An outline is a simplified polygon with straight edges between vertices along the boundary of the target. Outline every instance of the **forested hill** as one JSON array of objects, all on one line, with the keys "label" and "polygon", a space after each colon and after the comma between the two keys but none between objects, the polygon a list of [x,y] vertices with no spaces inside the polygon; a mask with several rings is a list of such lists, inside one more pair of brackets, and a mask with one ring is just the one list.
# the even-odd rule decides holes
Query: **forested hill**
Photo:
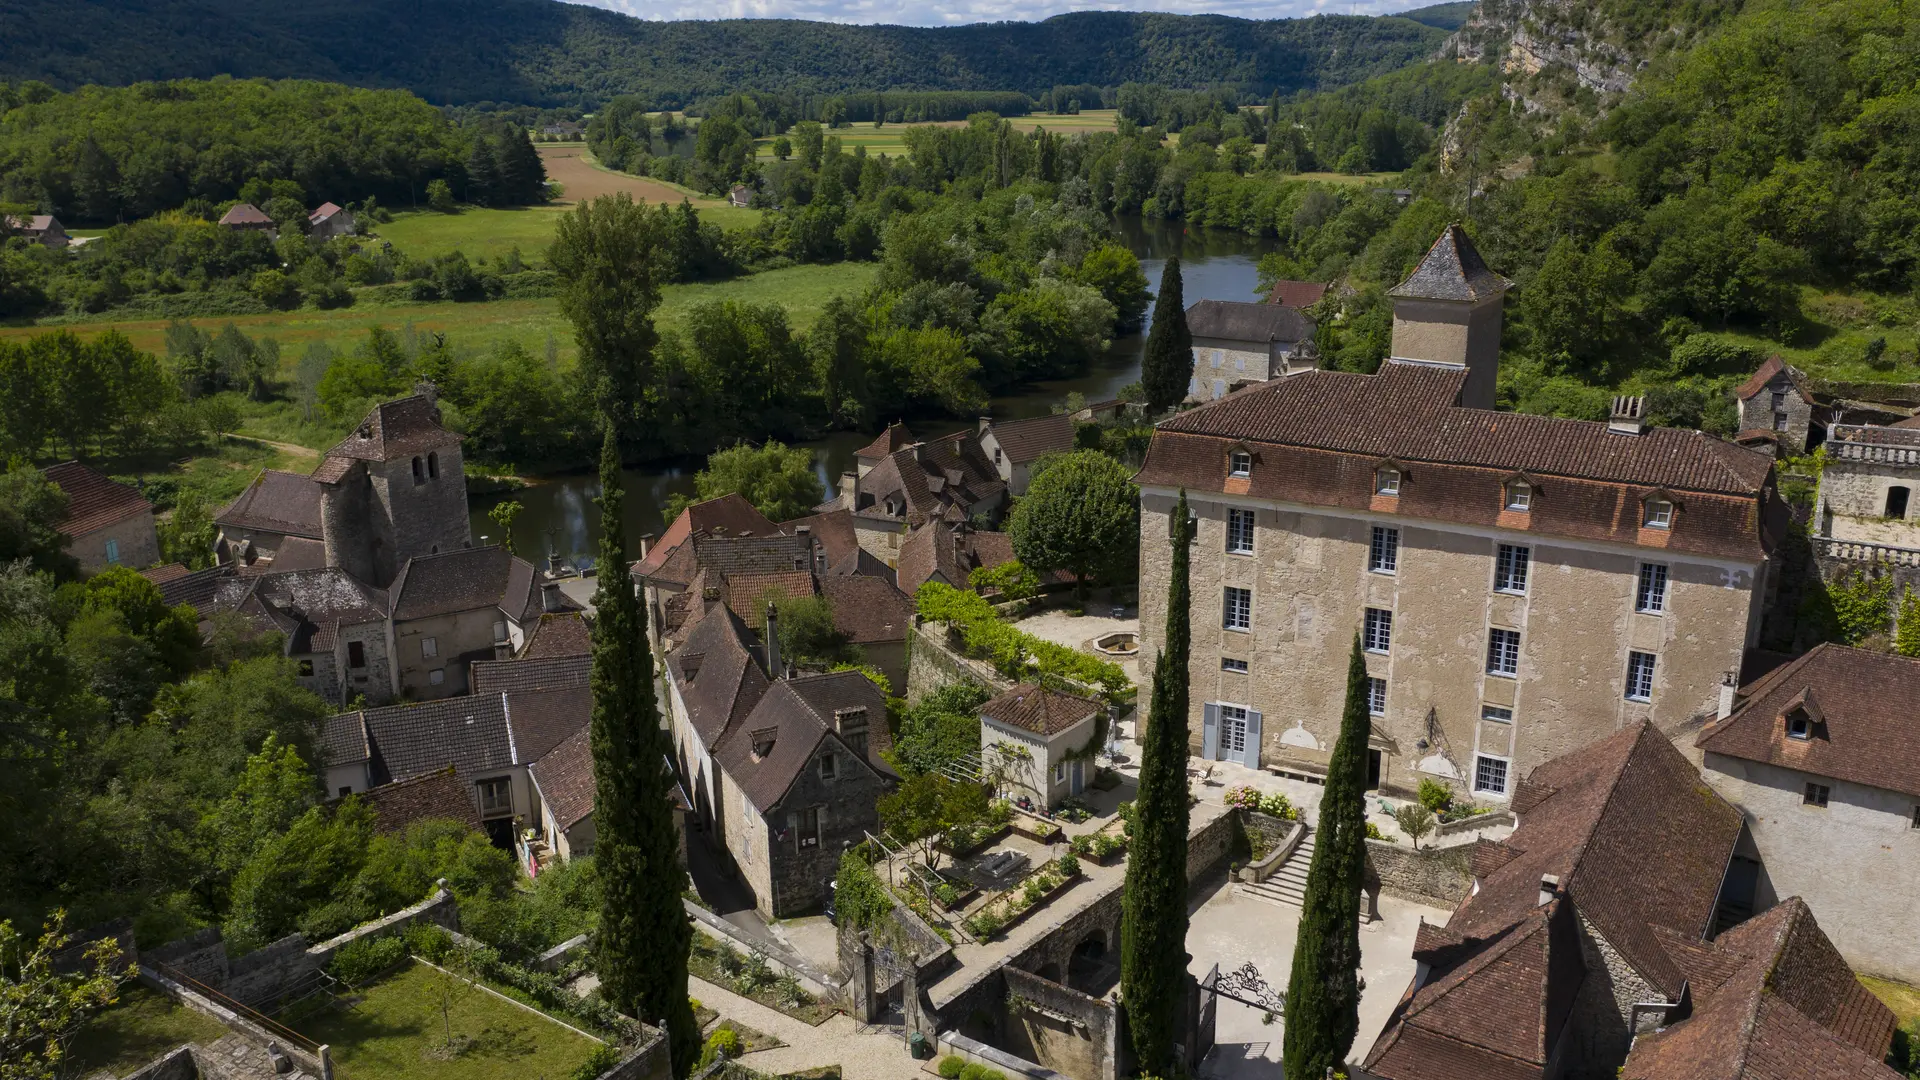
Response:
[{"label": "forested hill", "polygon": [[488,101],[592,107],[618,94],[637,94],[662,107],[738,90],[1045,90],[1056,84],[1155,82],[1176,86],[1234,84],[1257,94],[1338,87],[1403,66],[1431,53],[1446,33],[1407,19],[1343,16],[1257,21],[1208,16],[1091,12],[1060,16],[1040,23],[998,23],[936,28],[846,25],[783,20],[651,22],[604,10],[540,0],[312,0],[287,4],[244,0],[10,0],[0,8],[0,79],[42,79],[60,88],[230,74],[240,77],[306,78],[412,91],[438,105]]}]

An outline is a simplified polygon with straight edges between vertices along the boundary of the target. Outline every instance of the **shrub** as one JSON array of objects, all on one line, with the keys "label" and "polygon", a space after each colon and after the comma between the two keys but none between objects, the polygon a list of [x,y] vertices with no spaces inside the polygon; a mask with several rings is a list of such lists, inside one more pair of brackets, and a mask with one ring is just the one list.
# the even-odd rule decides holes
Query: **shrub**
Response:
[{"label": "shrub", "polygon": [[397,964],[408,955],[407,941],[400,935],[390,935],[376,938],[364,937],[345,945],[335,952],[328,965],[328,972],[342,982],[356,986],[369,980]]},{"label": "shrub", "polygon": [[1003,674],[1020,680],[1052,674],[1097,690],[1110,701],[1121,701],[1133,687],[1118,665],[1022,631],[1002,621],[990,603],[978,595],[934,581],[922,586],[915,597],[918,611],[924,618],[946,623],[958,632],[968,653],[988,659]]},{"label": "shrub", "polygon": [[1370,821],[1366,823],[1366,835],[1367,839],[1382,840],[1386,839],[1379,829],[1377,825]]},{"label": "shrub", "polygon": [[748,954],[737,977],[738,984],[748,993],[773,984],[777,979],[765,956],[756,951]]},{"label": "shrub", "polygon": [[1420,782],[1417,796],[1419,803],[1435,814],[1443,813],[1451,804],[1453,799],[1452,789],[1445,784],[1428,777],[1423,777]]},{"label": "shrub", "polygon": [[1060,856],[1055,864],[1062,879],[1069,879],[1079,874],[1080,870],[1077,858],[1071,854]]},{"label": "shrub", "polygon": [[619,1062],[621,1057],[620,1050],[615,1046],[604,1043],[596,1047],[588,1059],[575,1068],[568,1080],[594,1080]]},{"label": "shrub", "polygon": [[738,1031],[724,1022],[706,1040],[696,1070],[704,1069],[720,1059],[737,1059],[741,1054],[743,1043]]},{"label": "shrub", "polygon": [[1261,798],[1259,808],[1262,813],[1285,820],[1297,820],[1299,816],[1298,810],[1292,806],[1290,799],[1284,793],[1276,793]]},{"label": "shrub", "polygon": [[1261,809],[1262,801],[1260,792],[1252,786],[1242,786],[1229,789],[1224,796],[1225,805],[1231,809],[1252,811]]},{"label": "shrub", "polygon": [[960,1080],[1008,1080],[1003,1072],[976,1063],[966,1063],[957,1074]]},{"label": "shrub", "polygon": [[1093,845],[1093,834],[1082,834],[1073,838],[1069,845],[1071,851],[1075,856],[1088,857],[1092,855]]},{"label": "shrub", "polygon": [[938,1075],[946,1080],[957,1080],[968,1063],[962,1058],[956,1055],[946,1055],[939,1063],[937,1067]]}]

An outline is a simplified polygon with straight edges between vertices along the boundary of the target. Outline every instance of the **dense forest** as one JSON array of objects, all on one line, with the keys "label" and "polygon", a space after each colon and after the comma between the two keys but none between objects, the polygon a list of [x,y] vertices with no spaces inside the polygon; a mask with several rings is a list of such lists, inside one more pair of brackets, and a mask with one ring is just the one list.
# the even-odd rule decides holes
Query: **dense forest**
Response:
[{"label": "dense forest", "polygon": [[1432,52],[1445,32],[1410,20],[1353,16],[1258,21],[1218,17],[1086,11],[1034,23],[1004,22],[942,28],[858,25],[764,19],[658,22],[550,0],[427,0],[401,5],[349,0],[266,6],[247,0],[163,0],[135,5],[102,0],[13,0],[0,13],[0,79],[40,79],[60,87],[217,76],[319,79],[364,86],[410,89],[435,104],[477,103],[594,107],[622,94],[635,94],[660,109],[749,88],[810,93],[893,90],[1019,91],[1037,96],[1060,84],[1118,85],[1129,80],[1183,86],[1234,84],[1255,95],[1336,87],[1403,66]]}]

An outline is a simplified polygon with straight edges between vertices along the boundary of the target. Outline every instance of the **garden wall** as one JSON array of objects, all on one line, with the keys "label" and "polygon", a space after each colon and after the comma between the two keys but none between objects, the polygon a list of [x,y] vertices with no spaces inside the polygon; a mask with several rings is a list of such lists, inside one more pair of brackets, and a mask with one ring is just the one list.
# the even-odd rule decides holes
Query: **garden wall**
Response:
[{"label": "garden wall", "polygon": [[1366,843],[1368,862],[1380,881],[1381,891],[1385,894],[1437,907],[1451,908],[1467,895],[1472,884],[1471,863],[1473,843],[1443,848],[1427,848],[1416,851],[1388,842],[1368,839]]},{"label": "garden wall", "polygon": [[1008,992],[1004,1000],[1006,1049],[1024,1059],[1036,1062],[1075,1080],[1112,1080],[1116,1075],[1118,1022],[1114,1005],[1012,966],[1003,970]]},{"label": "garden wall", "polygon": [[199,1080],[202,1072],[190,1046],[181,1046],[165,1054],[125,1077],[124,1080]]},{"label": "garden wall", "polygon": [[1011,688],[1015,684],[1002,676],[988,664],[963,656],[948,644],[944,624],[922,622],[917,616],[910,647],[907,699],[910,703],[917,703],[928,693],[942,686],[965,681],[985,686],[994,694]]},{"label": "garden wall", "polygon": [[717,941],[745,952],[757,952],[764,956],[772,969],[794,977],[806,991],[817,998],[836,1000],[841,996],[841,984],[834,974],[818,970],[790,951],[770,942],[749,936],[724,918],[683,899],[683,903],[693,921],[696,930]]}]

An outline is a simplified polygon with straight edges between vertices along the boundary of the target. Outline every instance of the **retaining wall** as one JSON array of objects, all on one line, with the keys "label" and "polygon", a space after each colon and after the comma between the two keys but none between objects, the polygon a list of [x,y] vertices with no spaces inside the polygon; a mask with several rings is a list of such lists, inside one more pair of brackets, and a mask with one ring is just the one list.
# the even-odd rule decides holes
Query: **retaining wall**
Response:
[{"label": "retaining wall", "polygon": [[963,656],[948,644],[945,623],[920,623],[917,616],[910,647],[907,698],[910,703],[917,703],[928,693],[942,686],[958,682],[972,682],[986,687],[995,695],[1016,685],[1001,675],[986,663]]},{"label": "retaining wall", "polygon": [[1471,861],[1474,844],[1467,844],[1443,848],[1424,848],[1418,852],[1389,842],[1366,840],[1368,863],[1378,877],[1382,893],[1435,907],[1451,908],[1467,895],[1472,884]]},{"label": "retaining wall", "polygon": [[293,1061],[298,1069],[322,1080],[334,1080],[326,1046],[320,1047],[318,1054],[293,1044],[285,1037],[271,1032],[250,1019],[223,1006],[152,968],[142,968],[140,978],[185,1007],[206,1016],[261,1047],[276,1046]]},{"label": "retaining wall", "polygon": [[202,1072],[190,1046],[181,1046],[156,1059],[140,1069],[126,1076],[123,1080],[199,1080]]},{"label": "retaining wall", "polygon": [[[1118,1022],[1114,1005],[1012,966],[1003,970],[1008,993],[1003,1003],[1007,1049],[1024,1059],[1033,1061],[1076,1080],[1112,1080],[1116,1075]],[[1025,1003],[1021,1008],[1014,1005],[1015,998]]]},{"label": "retaining wall", "polygon": [[837,999],[841,990],[841,982],[834,974],[820,971],[795,954],[774,944],[747,935],[724,918],[683,899],[684,904],[696,930],[717,941],[744,951],[756,952],[764,956],[772,969],[794,977],[806,991],[818,998]]}]

